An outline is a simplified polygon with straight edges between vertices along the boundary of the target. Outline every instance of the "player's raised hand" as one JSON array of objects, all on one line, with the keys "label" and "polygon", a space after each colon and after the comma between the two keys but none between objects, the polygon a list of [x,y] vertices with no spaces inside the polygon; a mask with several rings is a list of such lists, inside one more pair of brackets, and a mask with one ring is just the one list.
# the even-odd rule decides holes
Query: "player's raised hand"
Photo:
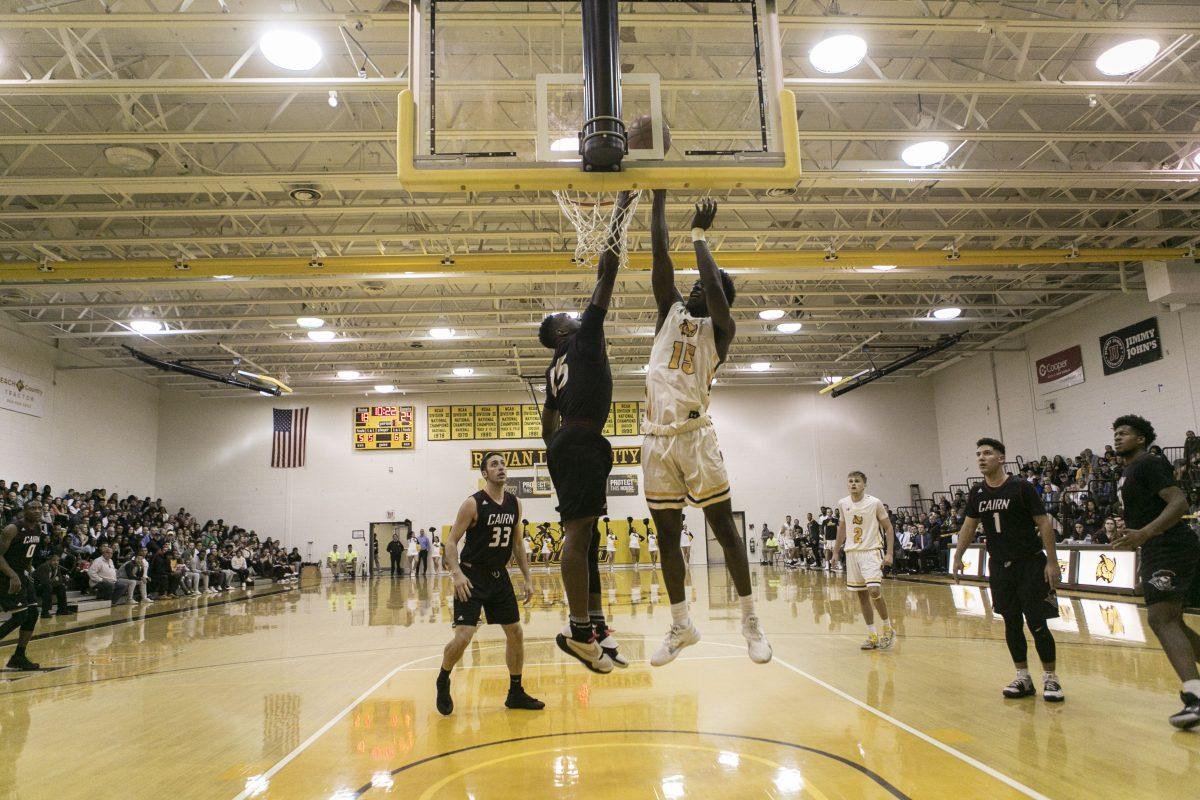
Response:
[{"label": "player's raised hand", "polygon": [[717,210],[717,202],[711,198],[706,198],[695,204],[695,211],[691,225],[692,228],[700,228],[707,231],[713,223]]},{"label": "player's raised hand", "polygon": [[464,602],[469,600],[473,586],[471,582],[460,569],[451,574],[455,597]]}]

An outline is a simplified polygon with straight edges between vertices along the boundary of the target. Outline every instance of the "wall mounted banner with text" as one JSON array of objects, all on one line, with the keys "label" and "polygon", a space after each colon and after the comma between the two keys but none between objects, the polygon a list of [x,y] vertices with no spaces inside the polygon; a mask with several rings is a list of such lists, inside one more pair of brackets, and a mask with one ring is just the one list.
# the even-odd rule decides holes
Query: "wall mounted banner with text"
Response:
[{"label": "wall mounted banner with text", "polygon": [[1109,375],[1159,360],[1163,357],[1161,340],[1156,317],[1150,318],[1100,337],[1100,348],[1104,374]]},{"label": "wall mounted banner with text", "polygon": [[[510,477],[506,478],[506,490],[520,499],[526,499],[544,497],[552,491],[552,485],[548,476],[542,477]],[[608,476],[606,488],[606,496],[638,496],[638,476],[634,474],[621,474]]]},{"label": "wall mounted banner with text", "polygon": [[29,376],[0,366],[0,408],[37,417],[44,417],[48,384],[42,379]]},{"label": "wall mounted banner with text", "polygon": [[[499,454],[504,456],[508,469],[542,467],[546,466],[546,450],[542,448],[522,448],[518,449],[470,450],[470,464],[472,469],[478,470],[485,454]],[[632,447],[613,447],[613,465],[621,467],[630,466],[640,466],[642,449],[640,445]]]},{"label": "wall mounted banner with text", "polygon": [[[538,407],[531,403],[523,404],[432,406],[427,407],[427,437],[429,441],[531,439],[541,439],[541,419]],[[613,403],[602,434],[606,436],[637,436],[640,431],[640,421],[644,412],[644,403],[637,401],[618,401]]]},{"label": "wall mounted banner with text", "polygon": [[1044,395],[1065,388],[1083,383],[1085,380],[1081,347],[1077,345],[1036,360],[1036,370],[1039,395]]}]

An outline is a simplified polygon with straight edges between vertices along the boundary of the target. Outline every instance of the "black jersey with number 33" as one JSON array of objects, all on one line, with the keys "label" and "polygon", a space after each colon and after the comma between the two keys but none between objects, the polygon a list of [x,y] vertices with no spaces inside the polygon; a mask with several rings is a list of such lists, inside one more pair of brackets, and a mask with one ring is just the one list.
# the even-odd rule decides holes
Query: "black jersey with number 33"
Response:
[{"label": "black jersey with number 33", "polygon": [[515,496],[505,491],[502,503],[496,503],[483,489],[473,495],[476,505],[476,523],[466,532],[464,549],[461,554],[461,562],[473,571],[495,572],[505,569],[513,551],[513,539],[517,528],[518,502]]},{"label": "black jersey with number 33", "polygon": [[1004,561],[1009,561],[1035,555],[1043,550],[1043,546],[1034,518],[1047,514],[1041,498],[1029,482],[1015,477],[1009,477],[1001,486],[992,488],[983,480],[970,490],[966,511],[966,516],[980,521],[987,538],[986,547],[990,557]]}]

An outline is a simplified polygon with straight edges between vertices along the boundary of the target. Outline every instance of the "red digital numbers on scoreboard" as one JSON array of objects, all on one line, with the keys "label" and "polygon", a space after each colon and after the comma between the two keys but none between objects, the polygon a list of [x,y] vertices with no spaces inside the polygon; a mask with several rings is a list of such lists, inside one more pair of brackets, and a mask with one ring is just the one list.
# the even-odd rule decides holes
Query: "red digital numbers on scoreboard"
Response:
[{"label": "red digital numbers on scoreboard", "polygon": [[391,406],[376,406],[371,409],[372,415],[378,417],[395,417],[398,413],[397,407]]}]

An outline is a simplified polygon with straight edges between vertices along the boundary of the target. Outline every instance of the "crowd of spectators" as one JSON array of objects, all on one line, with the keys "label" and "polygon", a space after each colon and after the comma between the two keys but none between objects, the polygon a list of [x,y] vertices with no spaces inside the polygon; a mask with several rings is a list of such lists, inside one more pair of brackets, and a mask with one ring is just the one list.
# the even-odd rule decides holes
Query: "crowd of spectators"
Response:
[{"label": "crowd of spectators", "polygon": [[34,576],[41,599],[43,616],[50,616],[55,605],[59,614],[72,612],[66,593],[73,590],[118,604],[151,602],[168,597],[219,593],[252,586],[256,577],[291,583],[297,581],[302,558],[297,548],[287,552],[280,542],[218,519],[201,523],[182,507],[172,514],[159,499],[116,496],[103,489],[55,493],[49,485],[0,481],[0,526],[9,524],[31,499],[42,503],[42,540],[33,557]]}]

